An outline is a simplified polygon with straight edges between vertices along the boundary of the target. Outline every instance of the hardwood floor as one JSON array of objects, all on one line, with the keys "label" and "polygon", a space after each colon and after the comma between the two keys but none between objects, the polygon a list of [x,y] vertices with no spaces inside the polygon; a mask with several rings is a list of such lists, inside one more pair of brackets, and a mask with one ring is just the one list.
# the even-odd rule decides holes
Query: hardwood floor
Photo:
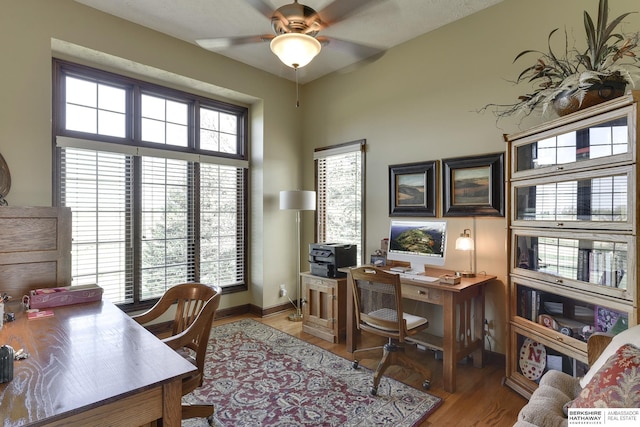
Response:
[{"label": "hardwood floor", "polygon": [[[486,355],[483,369],[474,368],[471,363],[460,363],[457,368],[457,385],[456,394],[443,391],[442,370],[442,361],[436,360],[433,352],[416,350],[412,345],[407,350],[418,359],[423,361],[432,371],[431,387],[428,392],[443,399],[443,404],[420,425],[424,427],[461,426],[468,427],[472,426],[511,427],[515,422],[519,411],[527,401],[512,390],[500,383],[505,373],[504,359],[495,355]],[[303,332],[301,323],[288,321],[287,317],[288,313],[281,313],[262,318],[249,314],[214,320],[214,324],[222,324],[245,318],[251,318],[351,360],[351,354],[346,351],[344,343],[334,344]],[[423,379],[416,374],[401,368],[389,368],[387,372],[389,376],[420,389]],[[364,345],[373,346],[377,345],[378,337],[367,337]],[[376,360],[364,360],[360,363],[370,368],[375,368]]]}]

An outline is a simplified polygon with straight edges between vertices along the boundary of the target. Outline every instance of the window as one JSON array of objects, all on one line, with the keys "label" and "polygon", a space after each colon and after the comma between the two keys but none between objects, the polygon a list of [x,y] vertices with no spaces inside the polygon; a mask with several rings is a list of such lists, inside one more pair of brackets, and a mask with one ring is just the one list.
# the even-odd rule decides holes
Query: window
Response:
[{"label": "window", "polygon": [[316,149],[314,156],[316,167],[316,189],[318,201],[317,212],[317,225],[316,236],[317,242],[354,244],[358,245],[357,265],[361,265],[363,261],[362,256],[365,246],[364,229],[364,201],[363,197],[364,179],[364,166],[365,140],[361,140],[336,146]]},{"label": "window", "polygon": [[222,286],[225,292],[246,289],[247,171],[247,109],[89,68],[56,60],[54,66],[55,204],[72,208],[73,217],[72,272],[74,285],[97,283],[111,301],[132,308],[147,306],[174,284],[197,281]]}]

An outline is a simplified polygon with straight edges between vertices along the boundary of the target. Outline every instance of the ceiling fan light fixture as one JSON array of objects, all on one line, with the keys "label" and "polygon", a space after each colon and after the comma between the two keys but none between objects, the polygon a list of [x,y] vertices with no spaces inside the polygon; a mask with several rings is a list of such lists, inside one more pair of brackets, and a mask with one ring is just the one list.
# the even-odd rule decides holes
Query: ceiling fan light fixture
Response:
[{"label": "ceiling fan light fixture", "polygon": [[302,33],[288,33],[279,35],[272,39],[270,46],[273,53],[286,65],[292,68],[301,68],[308,64],[321,50],[321,44],[316,38]]}]

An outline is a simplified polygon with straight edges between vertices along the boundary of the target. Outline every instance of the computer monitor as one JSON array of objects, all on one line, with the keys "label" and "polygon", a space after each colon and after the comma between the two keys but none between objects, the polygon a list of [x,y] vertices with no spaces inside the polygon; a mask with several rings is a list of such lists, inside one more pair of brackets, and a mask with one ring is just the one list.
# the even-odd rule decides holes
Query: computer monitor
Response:
[{"label": "computer monitor", "polygon": [[409,262],[411,265],[411,273],[420,273],[424,271],[424,265],[437,266],[443,266],[445,262],[446,234],[447,222],[442,220],[391,220],[390,226],[387,259],[392,260]]}]

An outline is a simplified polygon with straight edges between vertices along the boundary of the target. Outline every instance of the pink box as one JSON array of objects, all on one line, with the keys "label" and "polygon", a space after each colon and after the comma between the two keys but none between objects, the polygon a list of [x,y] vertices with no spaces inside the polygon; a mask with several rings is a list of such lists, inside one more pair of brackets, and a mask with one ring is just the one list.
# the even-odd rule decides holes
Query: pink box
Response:
[{"label": "pink box", "polygon": [[103,289],[96,285],[84,285],[82,286],[76,286],[38,289],[30,291],[30,308],[40,309],[83,303],[98,301],[102,300]]}]

